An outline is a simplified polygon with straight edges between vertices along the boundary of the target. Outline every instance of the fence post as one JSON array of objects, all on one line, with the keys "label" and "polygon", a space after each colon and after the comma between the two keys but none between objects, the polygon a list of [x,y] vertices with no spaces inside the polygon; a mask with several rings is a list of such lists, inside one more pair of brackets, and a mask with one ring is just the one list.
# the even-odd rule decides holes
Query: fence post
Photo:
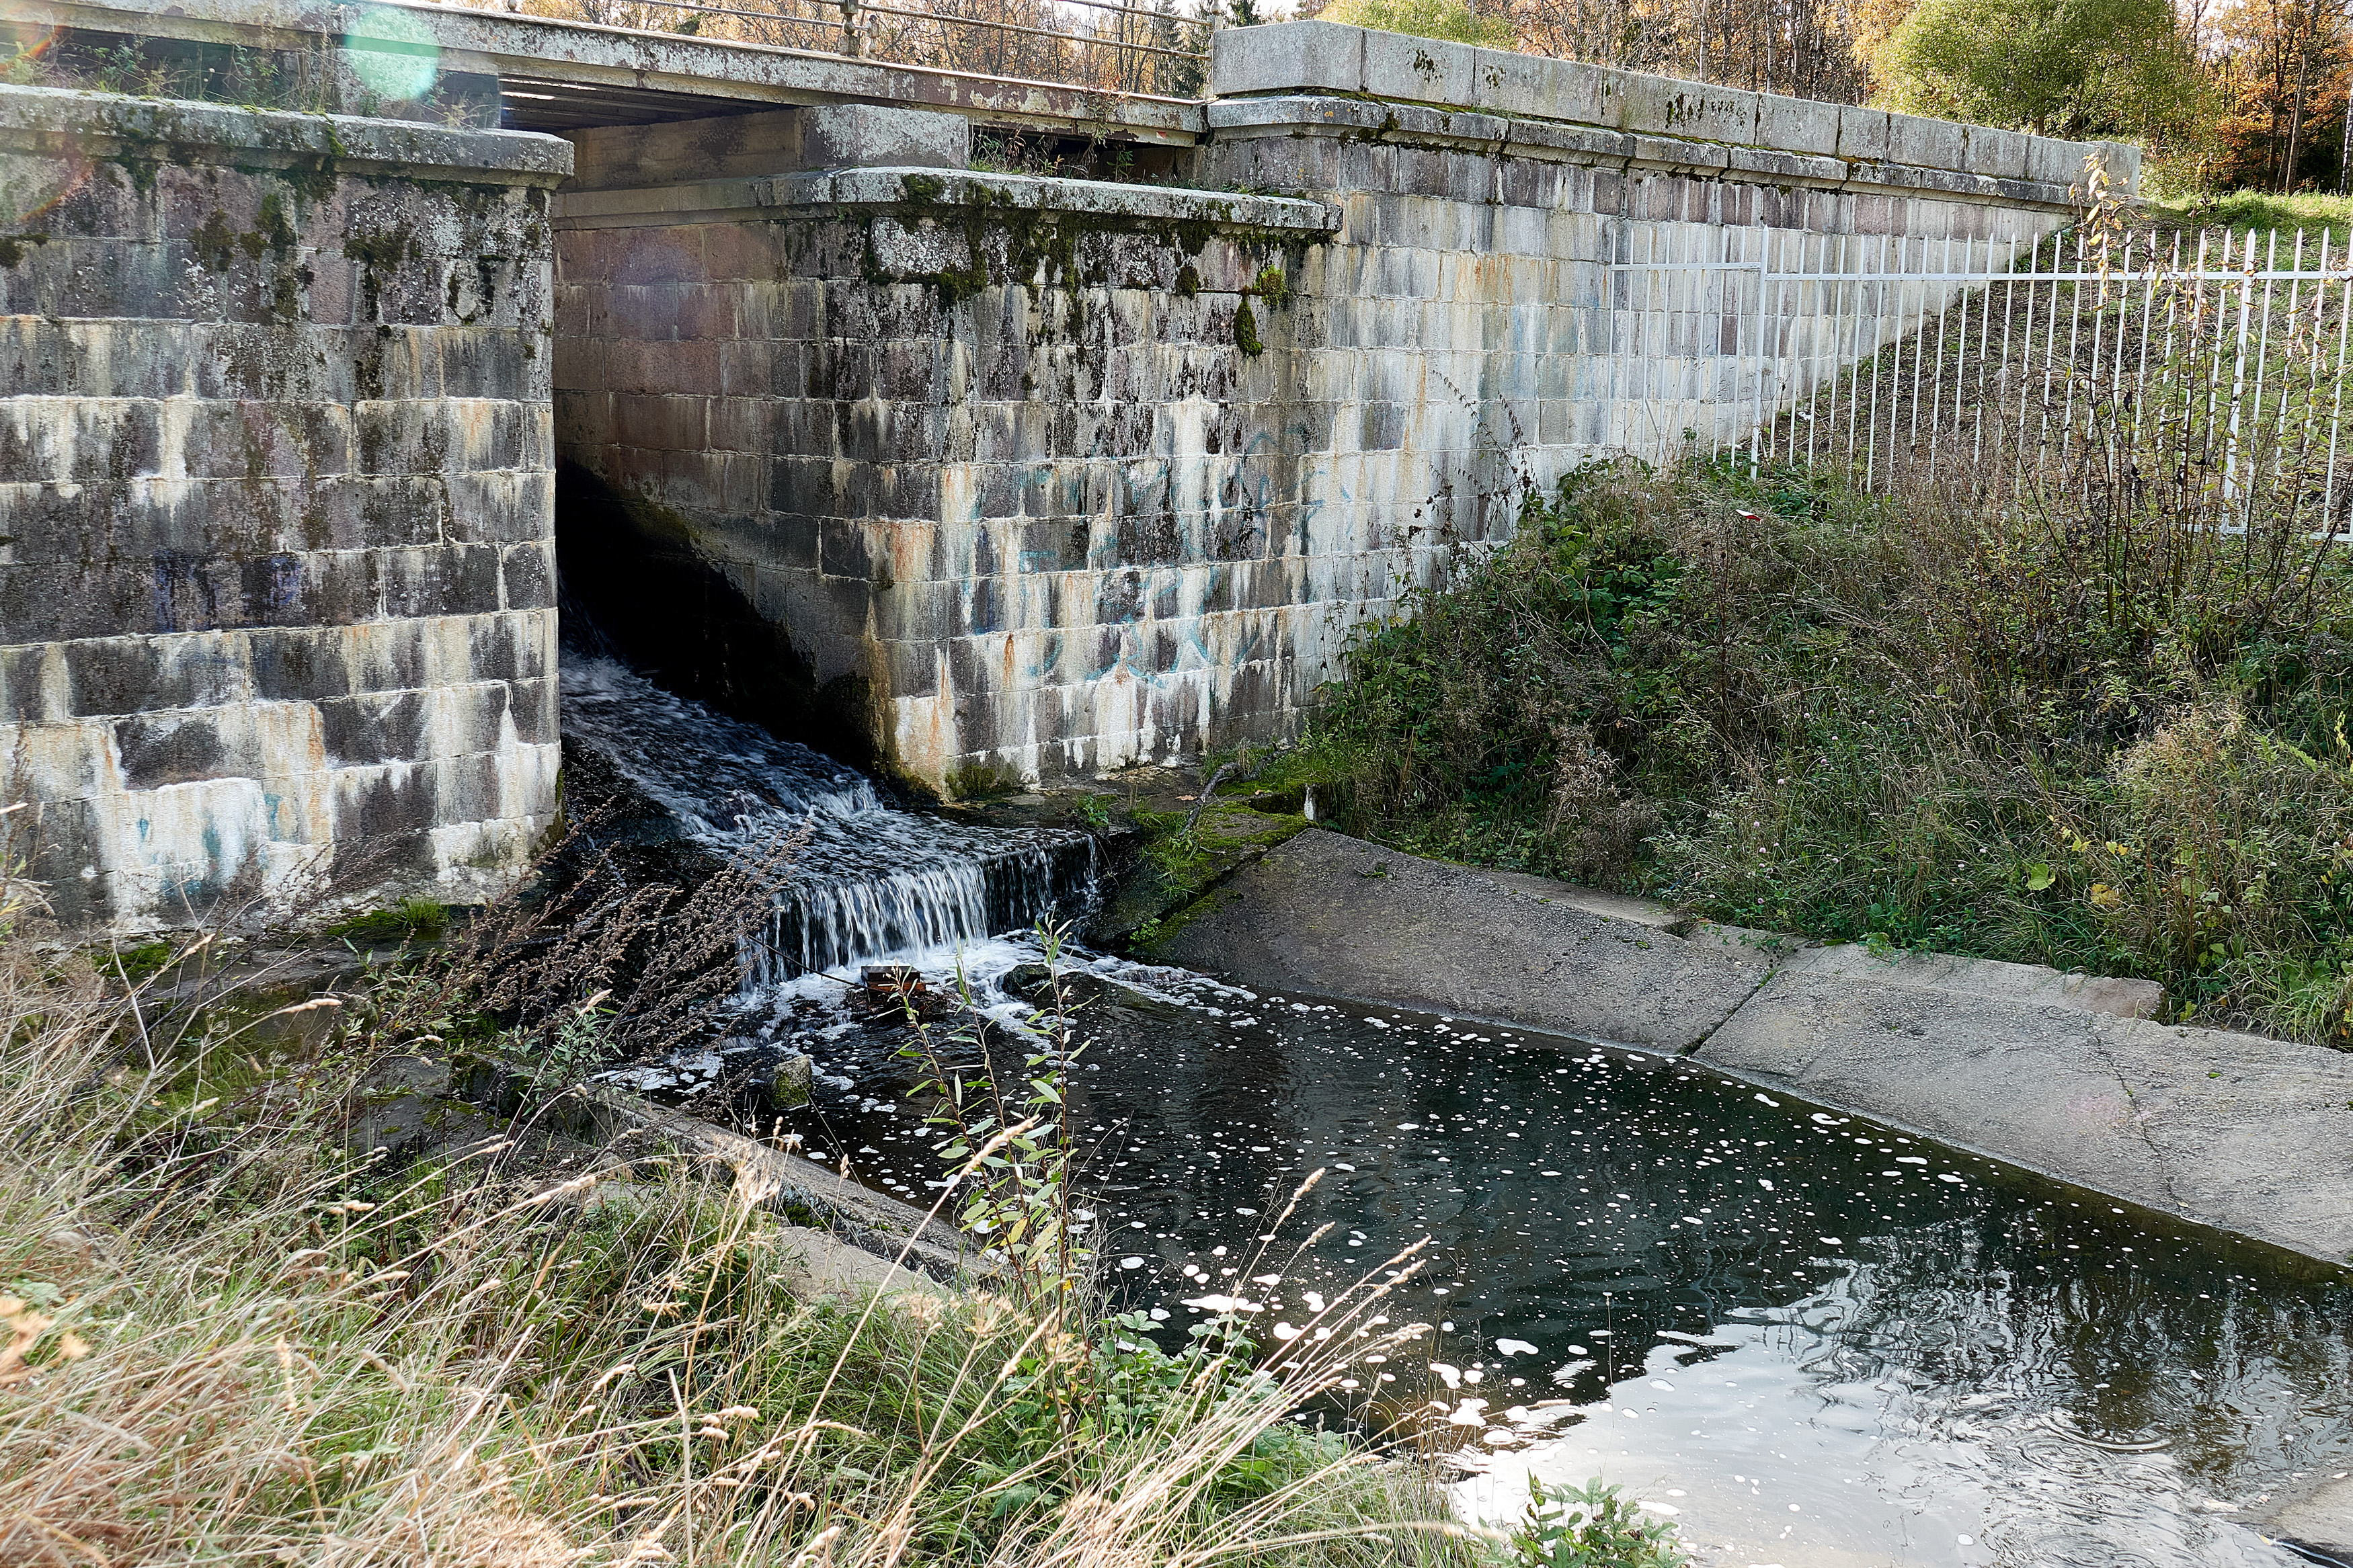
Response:
[{"label": "fence post", "polygon": [[871,18],[862,11],[859,0],[839,0],[839,8],[842,16],[843,43],[842,53],[852,58],[863,58],[869,51],[868,30]]}]

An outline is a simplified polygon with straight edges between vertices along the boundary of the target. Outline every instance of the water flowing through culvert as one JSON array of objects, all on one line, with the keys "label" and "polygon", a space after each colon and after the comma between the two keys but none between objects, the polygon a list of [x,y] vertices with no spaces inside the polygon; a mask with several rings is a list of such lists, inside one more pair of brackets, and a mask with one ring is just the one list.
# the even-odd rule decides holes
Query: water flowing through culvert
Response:
[{"label": "water flowing through culvert", "polygon": [[[1431,1357],[1359,1366],[1353,1391],[1373,1425],[1405,1426],[1450,1456],[1462,1512],[1499,1520],[1516,1512],[1531,1473],[1552,1484],[1603,1476],[1675,1523],[1699,1568],[2280,1568],[2302,1561],[2257,1528],[2277,1500],[2353,1472],[2353,1289],[2336,1275],[1715,1074],[1693,1062],[1397,1008],[1250,993],[1187,973],[1077,952],[1068,961],[1083,1002],[1068,1101],[1086,1145],[1086,1207],[1112,1289],[1168,1338],[1229,1305],[1270,1344],[1312,1323],[1315,1305],[1425,1237],[1430,1263],[1381,1303],[1395,1320],[1432,1325]],[[843,987],[802,978],[744,997],[744,1032],[816,1059],[816,1100],[780,1117],[810,1154],[913,1202],[930,1202],[943,1178],[934,1134],[909,1103],[899,1033],[843,1005]],[[808,815],[875,816],[855,773],[638,687],[596,699],[593,671],[566,710],[594,726],[598,700],[638,705],[623,730],[699,752],[670,808],[720,837]],[[995,932],[915,957],[936,981],[958,962],[985,994],[1018,1005],[1039,948],[960,892],[955,931]],[[924,827],[871,822],[828,862],[848,876],[862,842],[890,875],[923,867]],[[729,815],[730,790],[757,786],[784,816]],[[1279,1232],[1267,1228],[1300,1182],[1325,1173]],[[675,1075],[685,1089],[709,1083],[717,1064]],[[860,914],[842,929],[878,932],[892,921]]]},{"label": "water flowing through culvert", "polygon": [[565,741],[600,754],[628,783],[673,816],[687,837],[721,854],[740,853],[797,833],[807,835],[754,949],[754,984],[769,987],[814,974],[848,978],[867,963],[920,961],[977,947],[1001,933],[1030,930],[1040,919],[1077,915],[1090,896],[1094,872],[1094,841],[1082,832],[976,826],[892,806],[865,775],[815,751],[666,691],[616,659],[587,657],[569,661],[561,679]]}]

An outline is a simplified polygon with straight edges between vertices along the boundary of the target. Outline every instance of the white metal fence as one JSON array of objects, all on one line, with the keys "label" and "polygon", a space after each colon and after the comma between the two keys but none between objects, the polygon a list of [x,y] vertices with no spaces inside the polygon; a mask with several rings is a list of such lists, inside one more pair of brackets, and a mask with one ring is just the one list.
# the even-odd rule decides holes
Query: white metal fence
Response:
[{"label": "white metal fence", "polygon": [[1611,269],[1613,403],[1640,414],[1617,420],[1623,444],[1641,445],[1636,419],[1680,426],[1704,449],[1762,468],[1786,463],[1839,467],[1867,491],[1925,488],[1990,498],[2069,487],[2165,485],[2199,491],[2217,515],[2296,521],[2329,534],[2353,531],[2353,441],[2343,432],[2353,294],[2353,254],[2334,237],[2276,232],[2158,234],[2095,212],[2085,223],[2047,237],[1989,241],[1725,228],[1690,231],[1682,243],[1659,235]]}]

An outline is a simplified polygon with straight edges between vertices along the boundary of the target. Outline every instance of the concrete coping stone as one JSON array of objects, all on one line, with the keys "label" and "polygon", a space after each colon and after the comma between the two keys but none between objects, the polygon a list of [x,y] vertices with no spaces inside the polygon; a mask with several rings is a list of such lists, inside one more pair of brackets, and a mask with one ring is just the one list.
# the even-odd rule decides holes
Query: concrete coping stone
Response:
[{"label": "concrete coping stone", "polygon": [[443,128],[397,121],[243,108],[189,100],[147,99],[55,88],[0,85],[0,143],[37,151],[69,142],[84,145],[94,137],[127,150],[227,149],[241,156],[292,163],[323,159],[340,171],[418,177],[455,175],[471,182],[554,186],[573,173],[573,146],[561,137],[535,132]]},{"label": "concrete coping stone", "polygon": [[[2075,142],[1881,110],[1858,111],[1838,105],[1319,21],[1301,20],[1213,33],[1208,93],[1214,100],[1306,94],[1336,94],[1435,105],[1499,116],[1597,125],[1643,136],[1693,140],[1810,156],[1859,157],[1929,169],[2072,184],[2087,153],[2102,153],[2121,189],[2137,189],[2140,150],[2119,143]],[[1209,124],[1220,123],[1213,104]]]},{"label": "concrete coping stone", "polygon": [[568,226],[593,226],[601,223],[679,222],[687,218],[783,208],[955,208],[965,213],[1027,212],[1070,214],[1142,223],[1198,224],[1219,228],[1278,230],[1323,235],[1339,231],[1339,210],[1323,202],[1097,181],[909,168],[862,168],[820,173],[732,179],[628,190],[558,193],[553,205],[556,221]]},{"label": "concrete coping stone", "polygon": [[1506,118],[1484,112],[1300,94],[1212,101],[1208,107],[1211,132],[1229,139],[1307,134],[1355,136],[1560,161],[1606,163],[1626,167],[1701,171],[1776,184],[1795,183],[1831,187],[1859,185],[1884,191],[1915,190],[1979,200],[2071,209],[2079,205],[2069,184],[1989,175],[1881,160],[1873,161],[1631,132],[1545,120]]},{"label": "concrete coping stone", "polygon": [[[393,13],[411,22],[438,48],[444,70],[528,75],[576,85],[677,93],[707,100],[715,113],[753,103],[776,107],[850,101],[904,107],[936,107],[989,122],[1082,125],[1129,139],[1183,145],[1197,140],[1202,121],[1198,101],[899,64],[733,40],[712,39],[459,5],[383,0],[339,4],[316,0],[11,0],[11,13],[26,22],[256,47],[302,48],[343,42],[374,14]],[[583,92],[567,108],[593,108],[593,96]],[[628,123],[634,117],[623,111],[606,123]]]}]

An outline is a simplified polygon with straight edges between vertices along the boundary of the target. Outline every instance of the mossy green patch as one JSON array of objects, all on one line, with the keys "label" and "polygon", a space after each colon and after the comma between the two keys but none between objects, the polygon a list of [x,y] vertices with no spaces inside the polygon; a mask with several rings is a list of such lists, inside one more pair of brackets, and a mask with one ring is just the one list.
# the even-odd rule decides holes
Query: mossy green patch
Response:
[{"label": "mossy green patch", "polygon": [[328,928],[331,935],[353,942],[415,940],[436,941],[447,933],[452,918],[448,907],[426,898],[410,898],[387,908],[373,910]]}]

